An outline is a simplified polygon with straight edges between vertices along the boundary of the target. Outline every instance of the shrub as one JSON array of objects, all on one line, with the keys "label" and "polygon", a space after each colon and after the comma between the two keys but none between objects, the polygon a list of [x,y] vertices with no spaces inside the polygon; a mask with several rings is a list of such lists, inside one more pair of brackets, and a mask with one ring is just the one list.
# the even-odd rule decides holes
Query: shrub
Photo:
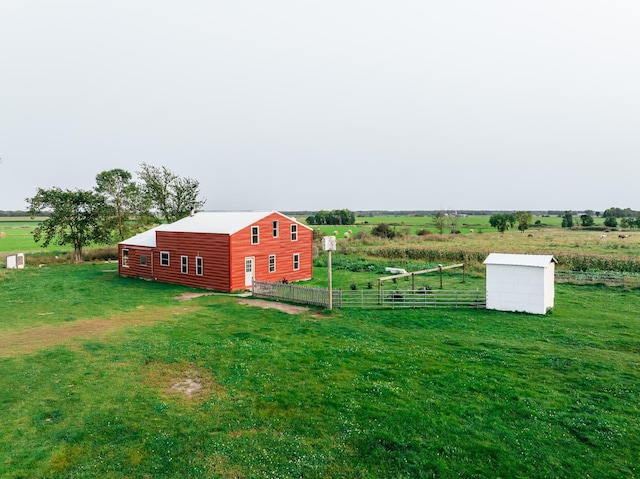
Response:
[{"label": "shrub", "polygon": [[358,230],[353,237],[354,239],[359,240],[363,240],[368,238],[371,236],[369,232],[365,230]]},{"label": "shrub", "polygon": [[381,223],[371,229],[371,234],[375,236],[384,238],[393,239],[396,235],[395,231],[387,224]]}]

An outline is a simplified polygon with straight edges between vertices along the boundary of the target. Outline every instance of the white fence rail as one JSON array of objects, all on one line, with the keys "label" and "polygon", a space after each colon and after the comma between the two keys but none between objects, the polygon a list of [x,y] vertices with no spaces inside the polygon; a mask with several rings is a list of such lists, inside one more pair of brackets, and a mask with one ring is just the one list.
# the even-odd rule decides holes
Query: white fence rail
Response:
[{"label": "white fence rail", "polygon": [[[391,309],[410,308],[486,308],[486,292],[482,290],[468,290],[464,291],[444,290],[380,290],[354,290],[356,291],[333,290],[332,306],[336,308],[387,308]],[[270,298],[299,303],[328,307],[329,303],[328,290],[321,288],[313,288],[291,284],[259,282],[254,281],[252,293],[254,296]]]}]

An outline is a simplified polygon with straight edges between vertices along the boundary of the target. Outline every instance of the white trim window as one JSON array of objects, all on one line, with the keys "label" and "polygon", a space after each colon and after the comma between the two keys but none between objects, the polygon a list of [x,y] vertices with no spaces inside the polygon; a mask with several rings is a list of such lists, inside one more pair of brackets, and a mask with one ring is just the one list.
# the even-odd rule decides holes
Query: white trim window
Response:
[{"label": "white trim window", "polygon": [[203,258],[199,256],[196,256],[196,275],[201,276],[203,275]]},{"label": "white trim window", "polygon": [[298,239],[298,233],[297,224],[291,224],[290,229],[290,235],[291,241],[297,241]]},{"label": "white trim window", "polygon": [[269,273],[273,273],[276,272],[276,255],[269,255]]},{"label": "white trim window", "polygon": [[181,273],[184,274],[188,274],[188,256],[183,256],[185,255],[181,256]]},{"label": "white trim window", "polygon": [[252,226],[251,229],[251,244],[256,245],[254,244],[259,244],[259,227],[257,226]]},{"label": "white trim window", "polygon": [[275,219],[272,223],[272,234],[273,238],[278,238],[279,236],[279,222],[276,220]]},{"label": "white trim window", "polygon": [[160,254],[160,265],[163,266],[170,266],[170,253],[167,251],[161,251]]},{"label": "white trim window", "polygon": [[300,269],[300,255],[299,253],[295,253],[294,255],[293,253],[293,270],[296,271]]},{"label": "white trim window", "polygon": [[129,266],[129,249],[125,248],[126,249],[122,249],[122,266],[128,268]]}]

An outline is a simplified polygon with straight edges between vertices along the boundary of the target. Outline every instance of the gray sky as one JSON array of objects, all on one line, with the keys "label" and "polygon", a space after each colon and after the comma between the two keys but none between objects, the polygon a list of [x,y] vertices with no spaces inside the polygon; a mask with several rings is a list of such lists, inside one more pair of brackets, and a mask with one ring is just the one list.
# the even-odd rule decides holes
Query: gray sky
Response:
[{"label": "gray sky", "polygon": [[98,172],[120,167],[135,174],[142,162],[167,167],[179,175],[198,179],[207,209],[306,210],[347,208],[352,210],[397,209],[603,210],[612,206],[640,209],[640,1],[546,0],[349,1],[257,0],[167,2],[163,0],[59,1],[0,0],[0,210],[24,209],[38,187],[93,188]]}]

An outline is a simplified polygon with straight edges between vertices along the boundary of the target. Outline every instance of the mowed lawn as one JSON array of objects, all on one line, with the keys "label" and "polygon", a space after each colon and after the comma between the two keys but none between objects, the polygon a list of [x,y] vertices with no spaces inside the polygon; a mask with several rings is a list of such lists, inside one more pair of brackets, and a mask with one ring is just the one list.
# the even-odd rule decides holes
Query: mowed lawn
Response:
[{"label": "mowed lawn", "polygon": [[183,293],[202,293],[193,289],[117,277],[114,264],[57,265],[6,272],[0,282],[0,478],[394,478],[398,477],[637,478],[640,452],[640,292],[616,288],[557,285],[554,314],[541,316],[478,310],[327,311],[315,309],[296,314],[242,303],[237,296],[211,294],[184,300]]}]

